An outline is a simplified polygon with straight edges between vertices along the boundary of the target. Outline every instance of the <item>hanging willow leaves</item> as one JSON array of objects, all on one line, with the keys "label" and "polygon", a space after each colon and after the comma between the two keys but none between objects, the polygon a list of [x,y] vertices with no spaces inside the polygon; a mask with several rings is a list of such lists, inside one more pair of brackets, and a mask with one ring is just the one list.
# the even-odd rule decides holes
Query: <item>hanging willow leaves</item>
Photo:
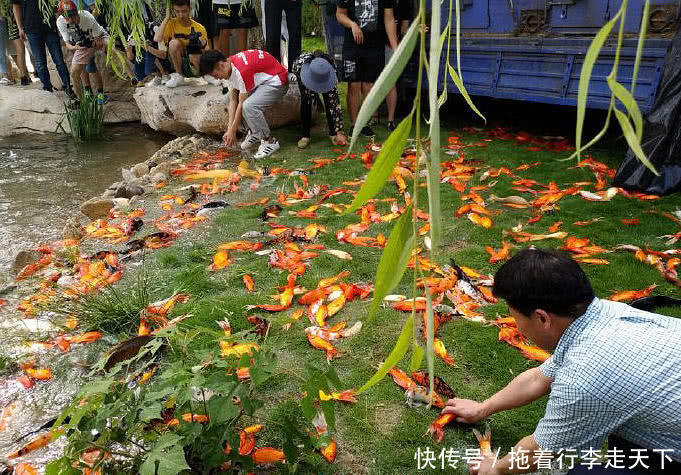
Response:
[{"label": "hanging willow leaves", "polygon": [[630,90],[632,96],[635,97],[635,89],[641,62],[645,40],[646,39],[650,7],[650,0],[646,0],[642,16],[636,55],[632,75],[631,89]]},{"label": "hanging willow leaves", "polygon": [[427,185],[430,221],[431,249],[437,249],[440,243],[441,225],[441,209],[439,184],[440,176],[440,128],[437,89],[441,51],[440,47],[441,23],[441,11],[438,2],[434,2],[431,12],[430,43],[430,49],[428,79],[429,87],[428,92],[430,112],[430,138],[431,142],[430,153],[430,160],[427,167],[428,173]]},{"label": "hanging willow leaves", "polygon": [[355,122],[349,150],[353,148],[359,135],[360,130],[367,124],[372,114],[380,105],[384,100],[390,90],[394,85],[407,64],[416,45],[418,34],[419,22],[413,22],[395,51],[392,57],[379,76],[364,101]]},{"label": "hanging willow leaves", "polygon": [[412,128],[413,116],[413,110],[389,136],[380,151],[376,161],[372,166],[367,178],[350,206],[344,213],[345,214],[353,212],[365,204],[368,200],[372,198],[381,190],[392,173],[395,166],[401,156]]},{"label": "hanging willow leaves", "polygon": [[372,321],[385,296],[399,283],[403,275],[409,260],[415,239],[412,229],[412,206],[410,205],[400,217],[394,227],[381,257],[376,274],[374,295],[368,321]]},{"label": "hanging willow leaves", "polygon": [[399,336],[396,344],[388,357],[378,370],[356,393],[360,394],[373,386],[381,380],[405,355],[409,347],[409,342],[411,335],[413,323],[413,316],[410,316],[404,325]]},{"label": "hanging willow leaves", "polygon": [[412,347],[412,353],[410,361],[409,370],[411,372],[417,371],[421,366],[422,361],[424,356],[424,351],[423,347],[413,342]]}]

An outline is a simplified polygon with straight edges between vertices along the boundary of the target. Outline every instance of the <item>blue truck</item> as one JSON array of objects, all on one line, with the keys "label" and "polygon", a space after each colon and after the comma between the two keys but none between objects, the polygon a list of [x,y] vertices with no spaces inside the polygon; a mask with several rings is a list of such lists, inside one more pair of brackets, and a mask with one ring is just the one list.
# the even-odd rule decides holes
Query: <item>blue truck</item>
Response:
[{"label": "blue truck", "polygon": [[[461,65],[464,84],[470,94],[492,97],[572,106],[576,105],[580,72],[587,49],[598,30],[618,12],[622,0],[460,0],[461,16]],[[644,113],[649,111],[653,105],[665,64],[667,50],[678,27],[681,10],[681,0],[651,0],[648,28],[635,94],[639,106]],[[618,72],[618,81],[626,87],[630,86],[645,0],[630,0],[624,26],[625,34]],[[612,68],[616,43],[614,34],[607,41],[594,68],[589,91],[587,107],[606,109],[610,101],[610,91],[605,80]],[[445,74],[444,53],[440,70],[440,90],[446,83],[449,92],[456,93],[457,89]],[[413,61],[404,73],[409,85],[416,85],[416,65]],[[441,3],[443,28],[448,18],[450,0],[445,0]],[[449,52],[450,64],[456,65],[456,47],[454,41]],[[428,12],[432,3],[428,0]]]}]

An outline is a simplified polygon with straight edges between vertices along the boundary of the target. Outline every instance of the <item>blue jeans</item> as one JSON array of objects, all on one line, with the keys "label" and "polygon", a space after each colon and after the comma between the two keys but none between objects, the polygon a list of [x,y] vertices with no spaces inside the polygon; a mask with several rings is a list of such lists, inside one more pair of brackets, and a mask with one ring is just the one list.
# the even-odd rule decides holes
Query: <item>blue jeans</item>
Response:
[{"label": "blue jeans", "polygon": [[6,50],[8,39],[8,29],[6,21],[0,17],[0,75],[4,77],[8,74],[6,59]]},{"label": "blue jeans", "polygon": [[71,88],[69,72],[63,58],[59,37],[55,31],[44,31],[26,32],[27,39],[36,64],[36,71],[42,83],[44,90],[51,91],[53,90],[47,65],[47,60],[45,46],[49,51],[58,72],[65,90],[70,90]]},{"label": "blue jeans", "polygon": [[143,59],[140,61],[133,60],[133,64],[135,76],[138,81],[141,81],[145,78],[152,74],[156,69],[155,63],[156,57],[151,53],[145,50],[143,54]]}]

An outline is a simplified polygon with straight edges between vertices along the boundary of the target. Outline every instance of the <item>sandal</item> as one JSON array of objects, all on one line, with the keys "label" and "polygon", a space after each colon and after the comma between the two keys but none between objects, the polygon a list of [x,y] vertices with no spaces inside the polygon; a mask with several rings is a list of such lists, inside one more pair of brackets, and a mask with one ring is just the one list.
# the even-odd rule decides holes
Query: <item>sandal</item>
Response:
[{"label": "sandal", "polygon": [[310,138],[308,137],[303,137],[298,141],[297,146],[299,149],[303,149],[307,147],[308,146],[310,142]]},{"label": "sandal", "polygon": [[333,145],[338,146],[345,146],[347,145],[347,141],[342,139],[338,140],[336,136],[330,136],[330,139]]}]

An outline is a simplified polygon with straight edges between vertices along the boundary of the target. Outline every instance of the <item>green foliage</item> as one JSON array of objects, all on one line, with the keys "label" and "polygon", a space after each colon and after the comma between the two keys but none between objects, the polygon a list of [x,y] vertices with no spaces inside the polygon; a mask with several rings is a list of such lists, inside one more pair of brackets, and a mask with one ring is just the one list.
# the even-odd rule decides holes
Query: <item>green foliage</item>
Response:
[{"label": "green foliage", "polygon": [[103,129],[104,119],[104,106],[97,103],[96,97],[88,93],[84,93],[77,108],[72,108],[66,103],[64,115],[58,124],[58,128],[65,129],[61,124],[65,118],[70,128],[70,133],[76,142],[89,141],[101,138]]},{"label": "green foliage", "polygon": [[309,1],[302,1],[302,34],[308,36],[322,36],[323,30],[320,8],[325,8],[325,2],[321,2],[321,6]]},{"label": "green foliage", "polygon": [[[176,475],[186,469],[206,474],[228,460],[246,469],[253,468],[250,459],[241,456],[233,449],[228,455],[223,451],[227,443],[234,449],[239,447],[239,422],[244,415],[252,415],[263,403],[254,397],[255,389],[270,377],[275,360],[274,354],[261,351],[250,357],[223,359],[208,351],[192,352],[193,335],[183,334],[168,331],[146,345],[139,355],[125,364],[118,364],[110,373],[85,385],[70,407],[64,410],[54,426],[64,429],[68,442],[64,458],[51,462],[47,473],[61,473],[58,468],[77,462],[84,450],[94,447],[116,456],[115,462],[102,456],[93,469],[101,468],[104,473],[128,473]],[[134,382],[137,376],[157,365],[161,366],[156,377],[145,384]],[[254,379],[243,382],[236,377],[236,367],[249,366]],[[171,354],[170,363],[159,363],[157,358],[167,338]],[[182,418],[191,419],[187,414],[209,415],[209,423],[189,422]],[[135,370],[122,370],[132,361]],[[172,418],[177,419],[177,425],[167,425]]]},{"label": "green foliage", "polygon": [[8,375],[16,371],[18,368],[16,361],[9,357],[4,355],[0,355],[0,376]]}]

